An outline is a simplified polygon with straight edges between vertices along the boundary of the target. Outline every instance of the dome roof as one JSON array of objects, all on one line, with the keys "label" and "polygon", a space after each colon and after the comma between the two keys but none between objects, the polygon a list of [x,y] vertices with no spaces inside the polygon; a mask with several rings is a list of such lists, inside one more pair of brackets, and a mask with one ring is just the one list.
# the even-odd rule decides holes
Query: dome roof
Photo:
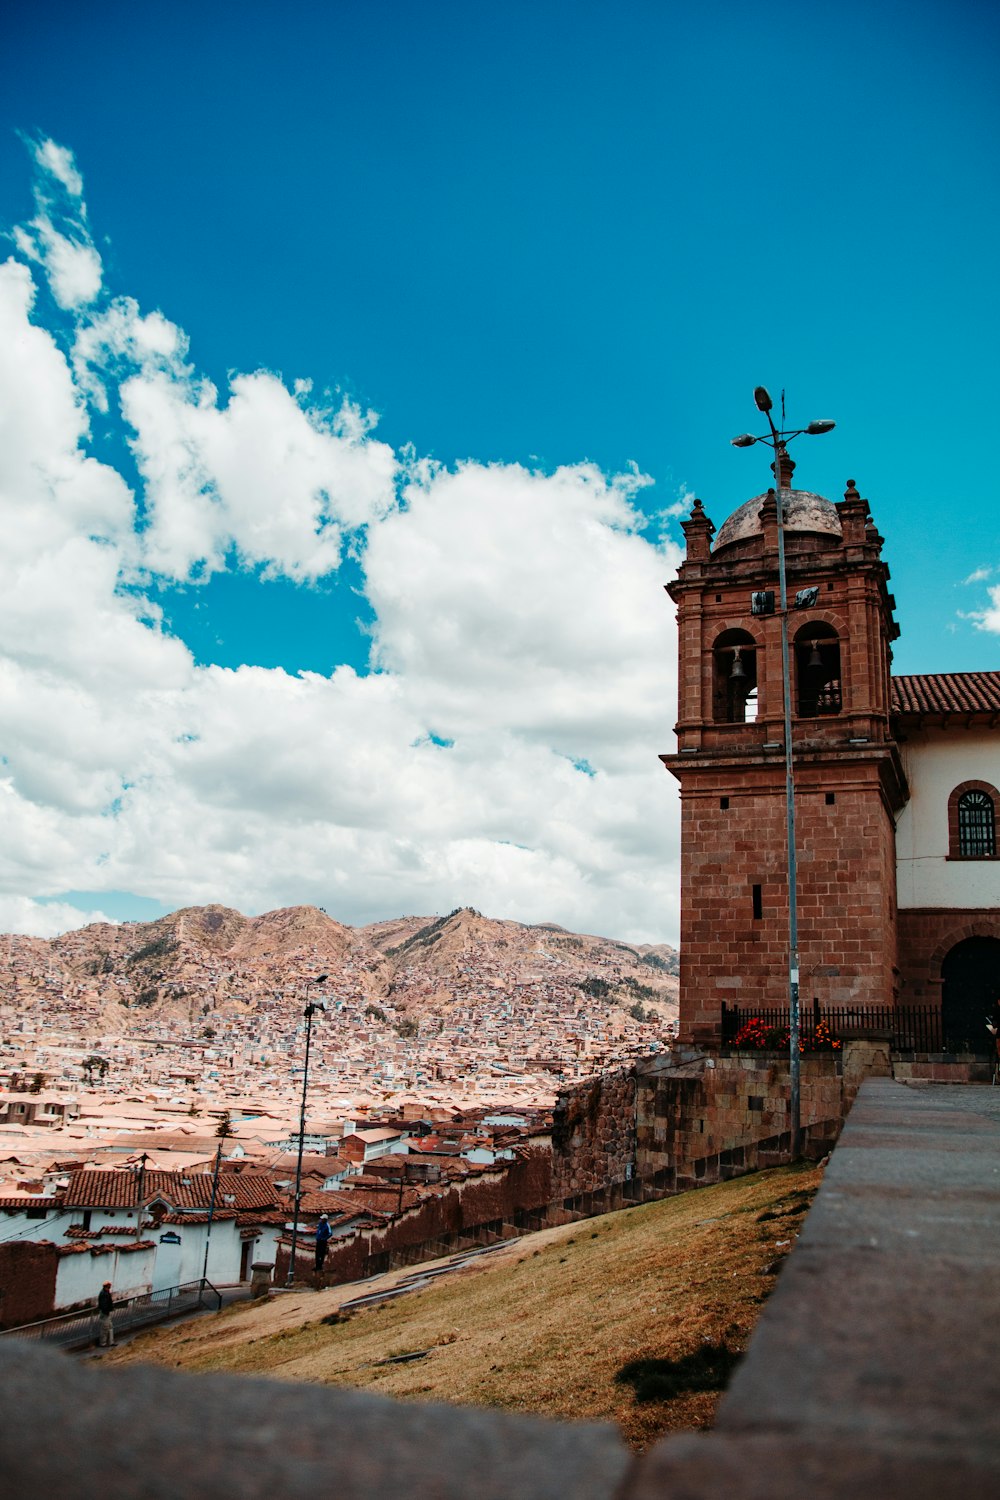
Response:
[{"label": "dome roof", "polygon": [[[816,493],[800,490],[785,490],[785,530],[824,534],[840,538],[842,534],[840,517],[834,504]],[[713,553],[730,544],[762,533],[760,511],[769,495],[759,494],[746,502],[730,515],[720,528],[714,539]]]}]

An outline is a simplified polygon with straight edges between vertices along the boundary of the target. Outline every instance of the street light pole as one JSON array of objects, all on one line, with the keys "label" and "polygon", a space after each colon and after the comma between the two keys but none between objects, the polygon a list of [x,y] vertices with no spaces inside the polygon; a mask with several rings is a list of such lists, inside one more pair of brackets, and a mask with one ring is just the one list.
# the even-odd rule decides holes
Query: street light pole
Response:
[{"label": "street light pole", "polygon": [[203,1296],[205,1283],[207,1279],[211,1232],[214,1219],[222,1154],[225,1135],[227,1131],[223,1123],[223,1133],[219,1140],[214,1166],[207,1223],[201,1286],[199,1296]]},{"label": "street light pole", "polygon": [[[754,389],[754,400],[759,411],[766,416],[770,431],[762,436],[744,434],[732,440],[733,446],[746,447],[761,442],[772,449],[777,516],[779,597],[782,672],[789,922],[788,960],[790,1097],[789,1104],[790,1160],[797,1160],[801,1153],[799,946],[798,938],[796,838],[787,587],[785,552],[785,488],[783,484],[782,460],[787,457],[787,443],[801,434],[818,435],[831,431],[835,424],[828,420],[812,421],[805,428],[786,431],[777,430],[771,415],[772,400],[765,387],[760,386]],[[784,399],[782,395],[782,415],[784,421]]]},{"label": "street light pole", "polygon": [[[306,1115],[306,1108],[312,1019],[317,1010],[322,1011],[326,1008],[321,1002],[308,1002],[303,1010],[306,1023],[306,1042],[304,1062],[295,1186],[293,1229],[289,1264],[286,1281],[286,1287],[291,1288],[294,1281],[295,1264],[299,1227],[301,1196],[301,1181]],[[310,985],[324,983],[328,976],[323,974],[310,981]]]}]

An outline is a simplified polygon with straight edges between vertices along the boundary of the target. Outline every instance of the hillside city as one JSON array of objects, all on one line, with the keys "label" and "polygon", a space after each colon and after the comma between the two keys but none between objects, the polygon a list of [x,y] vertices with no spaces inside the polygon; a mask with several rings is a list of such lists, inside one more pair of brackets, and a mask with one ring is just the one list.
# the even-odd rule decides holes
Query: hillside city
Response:
[{"label": "hillside city", "polygon": [[[433,919],[411,917],[351,930],[315,908],[293,908],[250,919],[222,907],[188,908],[154,923],[98,924],[48,940],[11,935],[0,940],[0,1240],[44,1240],[58,1249],[153,1249],[149,1229],[205,1222],[212,1173],[226,1184],[228,1202],[214,1214],[260,1248],[264,1225],[273,1251],[287,1242],[297,1161],[306,1041],[305,1007],[310,1004],[308,1089],[301,1174],[302,1212],[312,1226],[324,1210],[340,1233],[385,1222],[450,1184],[508,1163],[545,1137],[559,1088],[665,1046],[675,1029],[678,955],[666,945],[635,946],[558,928],[491,920],[467,908]],[[161,1196],[158,1215],[144,1220],[153,1181]],[[239,1279],[247,1267],[232,1263],[217,1274]]]}]

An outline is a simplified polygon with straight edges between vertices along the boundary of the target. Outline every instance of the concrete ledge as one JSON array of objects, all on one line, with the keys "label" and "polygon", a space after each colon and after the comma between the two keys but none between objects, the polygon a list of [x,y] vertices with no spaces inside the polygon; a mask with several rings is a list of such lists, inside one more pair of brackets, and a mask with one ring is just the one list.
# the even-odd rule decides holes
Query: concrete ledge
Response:
[{"label": "concrete ledge", "polygon": [[440,1404],[401,1403],[363,1393],[228,1376],[195,1376],[139,1366],[103,1371],[72,1364],[66,1356],[7,1340],[0,1347],[0,1463],[5,1495],[26,1497],[70,1495],[77,1500],[267,1500],[313,1500],[324,1494],[347,1500],[552,1500],[562,1496],[610,1500],[634,1461],[611,1426],[562,1424]]},{"label": "concrete ledge", "polygon": [[661,1444],[644,1459],[627,1494],[627,1500],[860,1500],[897,1500],[995,1500],[997,1493],[997,1467],[985,1467],[962,1457],[916,1454],[835,1443],[818,1433],[809,1436],[782,1434],[733,1437],[718,1433],[678,1436]]}]

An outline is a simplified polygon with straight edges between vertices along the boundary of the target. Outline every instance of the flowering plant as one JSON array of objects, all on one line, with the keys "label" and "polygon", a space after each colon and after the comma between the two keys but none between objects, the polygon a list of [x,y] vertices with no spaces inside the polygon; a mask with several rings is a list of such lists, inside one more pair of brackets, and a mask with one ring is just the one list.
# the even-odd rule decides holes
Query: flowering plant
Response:
[{"label": "flowering plant", "polygon": [[[790,1041],[790,1029],[788,1025],[780,1026],[769,1025],[759,1017],[755,1017],[743,1023],[731,1044],[738,1049],[787,1051]],[[813,1031],[800,1031],[799,1042],[799,1053],[842,1050],[843,1042],[831,1033],[828,1022],[820,1020]]]}]

